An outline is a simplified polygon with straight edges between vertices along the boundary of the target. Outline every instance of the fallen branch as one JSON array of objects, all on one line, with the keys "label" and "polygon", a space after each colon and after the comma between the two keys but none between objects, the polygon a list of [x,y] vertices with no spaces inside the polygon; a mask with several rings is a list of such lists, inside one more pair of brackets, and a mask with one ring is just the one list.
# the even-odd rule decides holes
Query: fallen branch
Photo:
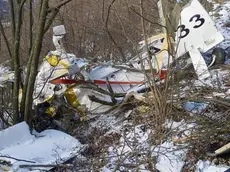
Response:
[{"label": "fallen branch", "polygon": [[107,88],[111,95],[112,96],[110,96],[113,103],[116,104],[117,102],[117,101],[114,95],[114,92],[109,82],[109,80],[107,76],[106,78],[106,82]]},{"label": "fallen branch", "polygon": [[96,102],[101,104],[106,105],[112,106],[116,104],[117,103],[109,102],[105,101],[100,99],[93,95],[90,95],[88,96],[91,101]]},{"label": "fallen branch", "polygon": [[215,155],[220,155],[226,153],[230,151],[230,143],[229,143],[225,145],[215,151]]},{"label": "fallen branch", "polygon": [[114,172],[118,171],[120,167],[123,163],[129,156],[133,156],[133,154],[129,153],[128,154],[123,157],[124,158],[119,159],[113,171]]},{"label": "fallen branch", "polygon": [[57,167],[73,167],[73,164],[55,164],[57,165],[53,164],[40,164],[32,165],[26,164],[22,165],[24,164],[20,165],[19,164],[19,168],[29,168],[44,167],[48,167],[52,168]]},{"label": "fallen branch", "polygon": [[7,155],[0,155],[0,158],[7,158],[12,159],[18,161],[22,161],[30,163],[37,163],[34,161],[27,160],[15,158]]},{"label": "fallen branch", "polygon": [[184,136],[186,137],[178,138],[173,138],[172,141],[175,145],[176,143],[179,144],[185,143],[191,141],[198,139],[198,137],[196,136]]}]

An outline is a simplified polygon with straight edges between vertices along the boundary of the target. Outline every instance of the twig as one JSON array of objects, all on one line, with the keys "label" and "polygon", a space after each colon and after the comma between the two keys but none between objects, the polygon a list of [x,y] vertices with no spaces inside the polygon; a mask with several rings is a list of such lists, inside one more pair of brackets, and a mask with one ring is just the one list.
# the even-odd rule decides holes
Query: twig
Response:
[{"label": "twig", "polygon": [[123,163],[131,154],[132,153],[129,153],[121,159],[119,160],[114,169],[113,172],[117,172],[115,171],[119,170],[120,167]]},{"label": "twig", "polygon": [[18,161],[22,161],[30,163],[35,163],[37,162],[28,160],[20,159],[6,155],[0,155],[0,158],[7,158],[12,159]]},{"label": "twig", "polygon": [[53,164],[41,164],[31,165],[27,164],[26,164],[19,165],[19,168],[23,168],[34,167],[52,167],[50,168],[59,167],[73,167],[73,164],[55,164],[57,165]]},{"label": "twig", "polygon": [[88,96],[89,100],[90,100],[94,102],[100,103],[100,104],[112,106],[116,104],[117,103],[111,102],[107,102],[109,101],[102,100],[93,95],[90,95]]}]

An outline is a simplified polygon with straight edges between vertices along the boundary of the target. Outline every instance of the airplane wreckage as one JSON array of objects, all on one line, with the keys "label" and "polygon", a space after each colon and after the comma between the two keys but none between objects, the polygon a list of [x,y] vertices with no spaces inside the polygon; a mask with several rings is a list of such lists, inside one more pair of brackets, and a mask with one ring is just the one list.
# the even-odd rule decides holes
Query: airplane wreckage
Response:
[{"label": "airplane wreckage", "polygon": [[[216,57],[224,58],[224,50],[217,48],[213,49],[212,53],[206,53],[225,39],[217,29],[214,22],[198,0],[192,0],[182,9],[178,28],[174,39],[170,38],[168,34],[164,33],[151,37],[147,41],[148,47],[143,40],[139,44],[139,50],[140,56],[132,58],[127,63],[120,65],[115,65],[111,62],[100,64],[91,61],[78,58],[73,54],[66,52],[62,42],[62,39],[66,33],[65,29],[63,25],[57,26],[53,28],[53,40],[56,50],[50,51],[44,59],[37,74],[34,92],[34,100],[33,104],[37,114],[35,120],[37,120],[35,129],[40,132],[50,127],[53,121],[58,122],[54,119],[72,110],[73,118],[84,120],[91,117],[89,114],[108,113],[117,105],[121,104],[130,94],[136,94],[146,92],[150,86],[147,82],[147,76],[143,69],[147,71],[152,68],[157,72],[152,78],[156,81],[163,80],[167,72],[167,68],[176,68],[185,69],[192,64],[199,79],[203,80],[211,76],[207,68],[219,61]],[[172,59],[168,52],[169,46],[168,39],[174,40],[176,59]],[[13,77],[11,72],[0,77],[0,83],[3,87],[4,82],[11,80]],[[151,59],[149,60],[146,46],[151,54]],[[62,107],[68,107],[66,111]],[[22,97],[20,93],[19,99]],[[222,53],[221,57],[218,56]]]},{"label": "airplane wreckage", "polygon": [[[147,81],[146,71],[153,69],[156,73],[150,77],[157,82],[164,79],[167,74],[167,69],[186,69],[192,64],[199,80],[209,79],[210,75],[208,68],[216,63],[223,63],[226,54],[222,48],[213,48],[225,39],[217,29],[214,22],[198,0],[192,0],[182,9],[178,29],[175,34],[175,38],[169,38],[168,34],[163,33],[149,38],[146,46],[146,40],[139,43],[139,51],[140,55],[131,59],[127,63],[120,65],[115,65],[111,62],[104,63],[100,64],[89,60],[78,58],[73,54],[66,52],[61,39],[67,34],[63,25],[57,26],[53,28],[53,40],[56,50],[48,53],[41,64],[36,79],[33,102],[35,113],[34,129],[38,136],[32,135],[29,130],[29,126],[24,122],[18,124],[10,127],[0,132],[0,154],[30,160],[26,162],[18,161],[9,157],[2,157],[0,161],[10,163],[10,166],[0,164],[0,169],[17,170],[15,171],[25,170],[27,164],[30,169],[36,169],[36,164],[43,164],[56,163],[56,159],[53,156],[53,150],[59,148],[57,151],[61,159],[60,163],[69,159],[80,150],[81,146],[78,140],[63,132],[51,129],[54,126],[60,130],[65,130],[59,119],[65,118],[67,113],[74,120],[84,120],[89,119],[95,114],[108,113],[119,107],[128,99],[130,95],[142,93],[148,91],[150,86]],[[13,71],[0,75],[0,87],[4,87],[5,82],[13,82]],[[169,47],[168,40],[174,40],[174,46],[176,58],[172,59],[168,52]],[[45,167],[46,170],[54,167]],[[148,59],[148,53],[152,55]],[[149,53],[145,50],[147,46]],[[38,146],[46,144],[45,147]],[[21,99],[21,92],[18,99]],[[212,53],[208,53],[211,49]]]}]

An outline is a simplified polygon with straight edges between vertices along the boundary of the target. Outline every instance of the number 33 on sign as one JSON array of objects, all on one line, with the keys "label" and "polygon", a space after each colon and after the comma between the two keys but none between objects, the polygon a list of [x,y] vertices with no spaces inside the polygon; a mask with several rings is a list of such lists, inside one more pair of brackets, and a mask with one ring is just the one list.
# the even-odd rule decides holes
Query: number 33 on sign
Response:
[{"label": "number 33 on sign", "polygon": [[[200,14],[195,14],[197,15],[192,16],[189,21],[189,22],[193,22],[194,19],[196,23],[197,22],[200,24],[196,24],[192,27],[195,29],[200,27],[205,23],[205,19],[203,18],[201,18]],[[188,28],[187,29],[185,25],[180,25],[177,30],[181,29],[180,32],[180,34],[178,38],[185,38],[190,32],[190,30]]]},{"label": "number 33 on sign", "polygon": [[[193,0],[181,11],[181,15],[178,28],[176,34],[177,51],[177,55],[178,57],[193,49],[198,49],[202,52],[206,52],[207,51],[216,45],[220,43],[224,39],[222,35],[217,29],[214,22],[207,12],[198,0]],[[211,44],[207,44],[207,42],[211,42]]]}]

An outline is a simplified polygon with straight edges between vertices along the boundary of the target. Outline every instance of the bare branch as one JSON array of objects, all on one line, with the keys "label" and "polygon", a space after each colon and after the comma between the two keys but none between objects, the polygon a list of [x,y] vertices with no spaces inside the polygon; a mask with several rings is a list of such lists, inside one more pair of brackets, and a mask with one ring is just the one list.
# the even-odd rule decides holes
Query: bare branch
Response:
[{"label": "bare branch", "polygon": [[62,1],[54,7],[49,8],[47,11],[48,13],[52,13],[51,14],[50,18],[46,21],[46,25],[44,31],[44,33],[46,33],[51,25],[53,21],[57,15],[61,7],[65,5],[71,1],[73,0],[65,0],[63,1]]},{"label": "bare branch", "polygon": [[8,53],[9,53],[11,60],[12,58],[12,52],[11,51],[9,42],[5,33],[4,28],[1,21],[0,22],[0,31],[3,36],[4,41],[6,45]]},{"label": "bare branch", "polygon": [[47,10],[48,13],[54,10],[55,9],[59,9],[63,6],[73,0],[63,0],[56,5],[57,6],[52,7]]},{"label": "bare branch", "polygon": [[57,165],[53,164],[38,164],[34,165],[28,164],[24,164],[26,165],[19,165],[20,168],[27,168],[31,167],[29,168],[36,167],[52,167],[50,168],[55,167],[73,167],[73,164],[55,164]]},{"label": "bare branch", "polygon": [[13,45],[15,37],[15,26],[16,28],[15,23],[15,13],[13,12],[15,12],[14,8],[14,4],[13,0],[8,0],[10,11],[9,9],[10,13],[11,25],[12,39],[12,45]]},{"label": "bare branch", "polygon": [[32,5],[32,0],[28,0],[29,8],[29,23],[28,24],[29,32],[28,36],[29,34],[29,49],[28,53],[29,57],[32,49],[33,40],[32,42],[33,38],[33,32],[32,34],[33,25],[33,12],[32,14],[33,10]]},{"label": "bare branch", "polygon": [[106,20],[104,24],[105,27],[109,37],[113,43],[117,48],[117,49],[120,53],[122,57],[122,60],[125,61],[126,59],[125,54],[124,54],[122,49],[121,46],[119,46],[113,37],[108,27],[109,18],[112,5],[114,4],[116,0],[113,0],[109,5],[107,12],[107,15]]},{"label": "bare branch", "polygon": [[104,0],[103,0],[102,5],[102,14],[101,15],[103,23],[104,21],[104,12],[105,4]]},{"label": "bare branch", "polygon": [[22,0],[20,3],[20,7],[21,9],[24,5],[26,1],[27,0]]},{"label": "bare branch", "polygon": [[13,159],[17,161],[22,161],[30,163],[35,163],[37,162],[28,160],[20,159],[6,155],[0,155],[1,158],[6,158]]},{"label": "bare branch", "polygon": [[134,13],[142,18],[150,23],[154,25],[157,25],[166,29],[167,29],[167,27],[156,22],[154,22],[148,19],[139,13],[132,7],[129,8],[134,12]]},{"label": "bare branch", "polygon": [[44,30],[44,34],[47,32],[51,25],[53,21],[57,15],[59,11],[59,9],[54,9],[52,13],[51,14],[50,18],[46,21],[46,24]]},{"label": "bare branch", "polygon": [[105,26],[108,27],[108,23],[111,9],[112,6],[116,0],[113,0],[110,4],[108,8],[107,17],[105,22]]}]

